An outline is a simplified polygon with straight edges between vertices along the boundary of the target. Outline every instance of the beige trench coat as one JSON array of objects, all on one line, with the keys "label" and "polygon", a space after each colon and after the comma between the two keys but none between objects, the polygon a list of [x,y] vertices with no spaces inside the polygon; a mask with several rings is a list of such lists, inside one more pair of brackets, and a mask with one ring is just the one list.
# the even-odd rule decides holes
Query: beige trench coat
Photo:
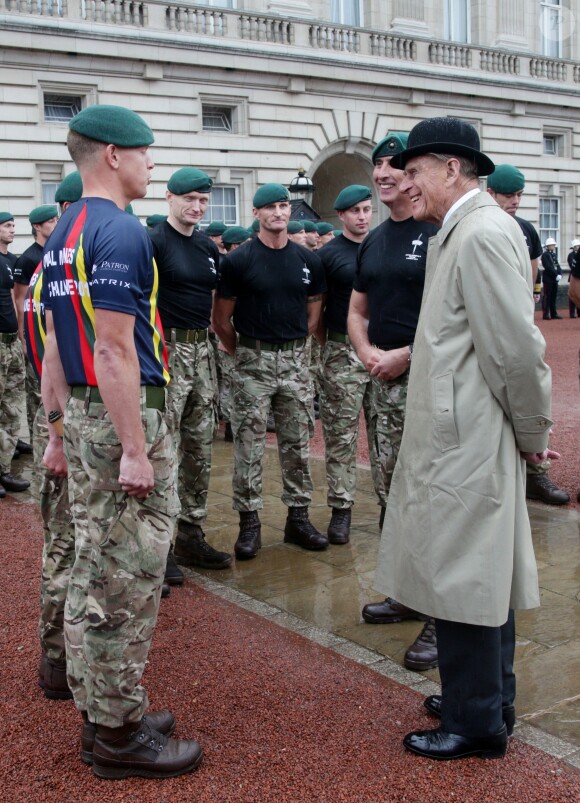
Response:
[{"label": "beige trench coat", "polygon": [[551,373],[543,358],[546,343],[534,323],[531,266],[520,227],[486,194],[481,193],[462,204],[429,243],[424,294],[410,373],[404,434],[388,500],[375,585],[377,590],[420,612],[446,620],[496,627],[506,622],[509,608],[529,608],[539,606],[538,579],[525,498],[525,466],[518,451],[541,452],[547,447],[551,412]]}]

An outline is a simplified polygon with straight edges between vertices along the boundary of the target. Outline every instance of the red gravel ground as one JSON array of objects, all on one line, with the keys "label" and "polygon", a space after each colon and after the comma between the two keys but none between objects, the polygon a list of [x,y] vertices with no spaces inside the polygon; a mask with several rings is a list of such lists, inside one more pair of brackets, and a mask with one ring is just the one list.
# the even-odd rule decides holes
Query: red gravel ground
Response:
[{"label": "red gravel ground", "polygon": [[[541,312],[536,312],[536,322],[547,342],[546,359],[552,370],[553,378],[553,404],[552,417],[554,424],[550,447],[561,453],[561,459],[554,462],[550,472],[551,479],[570,494],[571,501],[565,508],[580,509],[580,505],[577,501],[577,493],[580,488],[580,400],[578,377],[578,358],[580,347],[580,319],[571,319],[566,316],[563,320],[543,321]],[[358,444],[358,462],[362,465],[368,465],[369,461],[364,422],[364,418],[361,416]],[[311,444],[312,456],[324,457],[324,443],[320,424],[317,422],[316,432]],[[269,436],[271,444],[275,443],[275,435]],[[567,315],[567,310],[560,310],[560,314]]]},{"label": "red gravel ground", "polygon": [[400,741],[408,730],[433,726],[433,721],[423,711],[419,694],[196,587],[190,580],[163,602],[145,682],[154,708],[171,708],[179,724],[176,735],[199,738],[206,754],[198,773],[164,781],[133,779],[118,782],[98,780],[78,758],[80,719],[71,702],[47,702],[35,682],[39,650],[36,632],[41,545],[41,523],[34,506],[7,498],[1,502],[0,559],[2,570],[0,617],[0,752],[1,800],[10,803],[38,803],[132,801],[196,801],[200,803],[311,803],[439,802],[484,803],[576,803],[580,798],[580,772],[514,739],[504,760],[487,762],[476,758],[452,763],[436,763],[405,753]]}]

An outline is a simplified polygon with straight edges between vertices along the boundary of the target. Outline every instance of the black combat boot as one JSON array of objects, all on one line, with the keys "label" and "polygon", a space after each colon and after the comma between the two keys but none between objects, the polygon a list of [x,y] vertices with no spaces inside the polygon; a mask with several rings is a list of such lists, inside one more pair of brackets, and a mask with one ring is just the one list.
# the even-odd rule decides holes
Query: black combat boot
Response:
[{"label": "black combat boot", "polygon": [[[94,744],[97,730],[97,726],[88,720],[87,712],[82,711],[83,723],[81,734],[81,759],[85,764],[92,765]],[[147,722],[151,728],[167,736],[172,736],[176,726],[175,720],[170,711],[166,710],[161,711],[152,711],[143,717],[143,721]]]},{"label": "black combat boot", "polygon": [[0,475],[0,483],[7,492],[22,492],[29,488],[31,482],[15,477],[9,473]]},{"label": "black combat boot", "polygon": [[289,507],[284,533],[284,542],[296,544],[307,550],[323,550],[327,548],[329,544],[328,538],[317,531],[310,521],[308,515],[308,507],[305,506],[301,507]]},{"label": "black combat boot", "polygon": [[549,477],[547,473],[535,473],[526,475],[526,498],[534,500],[539,500],[551,505],[561,505],[566,504],[570,501],[570,497],[567,492],[558,487]]},{"label": "black combat boot", "polygon": [[239,535],[234,547],[236,559],[243,560],[254,558],[261,547],[261,524],[257,511],[250,511],[246,512],[240,511],[240,524]]},{"label": "black combat boot", "polygon": [[331,518],[327,532],[328,539],[330,544],[338,545],[347,544],[349,541],[351,518],[351,508],[333,508]]},{"label": "black combat boot", "polygon": [[173,547],[170,547],[167,558],[166,567],[164,578],[165,583],[171,586],[181,586],[184,582],[184,575],[178,565],[177,565],[173,551]]},{"label": "black combat boot", "polygon": [[177,563],[187,566],[192,566],[209,569],[224,569],[231,565],[232,557],[227,553],[216,550],[207,543],[201,526],[180,520],[178,527],[178,532],[174,547],[174,553]]},{"label": "black combat boot", "polygon": [[404,666],[408,669],[415,671],[423,671],[438,667],[438,663],[437,640],[434,619],[429,618],[426,622],[421,632],[407,650],[404,657]]},{"label": "black combat boot", "polygon": [[66,672],[66,660],[56,661],[47,658],[43,664],[43,687],[45,698],[56,700],[66,700],[74,698],[68,686]]}]

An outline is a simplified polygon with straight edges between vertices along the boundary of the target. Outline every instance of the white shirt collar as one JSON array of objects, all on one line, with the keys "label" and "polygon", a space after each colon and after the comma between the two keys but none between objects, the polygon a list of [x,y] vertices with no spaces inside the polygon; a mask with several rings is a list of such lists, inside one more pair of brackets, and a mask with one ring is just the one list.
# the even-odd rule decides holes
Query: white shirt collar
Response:
[{"label": "white shirt collar", "polygon": [[479,187],[477,187],[466,193],[457,200],[448,211],[445,216],[442,223],[442,228],[447,221],[451,216],[457,209],[471,198],[481,191]]}]

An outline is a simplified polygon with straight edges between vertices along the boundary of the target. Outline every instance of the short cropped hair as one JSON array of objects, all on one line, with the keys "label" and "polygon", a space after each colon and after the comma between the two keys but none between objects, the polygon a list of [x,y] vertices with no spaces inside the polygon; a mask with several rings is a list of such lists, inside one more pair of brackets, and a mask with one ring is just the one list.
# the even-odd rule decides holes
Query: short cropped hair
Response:
[{"label": "short cropped hair", "polygon": [[454,154],[430,153],[430,155],[441,161],[445,162],[452,158],[457,160],[460,164],[460,174],[467,179],[479,179],[479,172],[475,160],[465,156]]},{"label": "short cropped hair", "polygon": [[67,147],[72,158],[77,166],[90,164],[95,158],[98,153],[107,147],[106,143],[91,139],[75,131],[69,130],[67,138]]}]

